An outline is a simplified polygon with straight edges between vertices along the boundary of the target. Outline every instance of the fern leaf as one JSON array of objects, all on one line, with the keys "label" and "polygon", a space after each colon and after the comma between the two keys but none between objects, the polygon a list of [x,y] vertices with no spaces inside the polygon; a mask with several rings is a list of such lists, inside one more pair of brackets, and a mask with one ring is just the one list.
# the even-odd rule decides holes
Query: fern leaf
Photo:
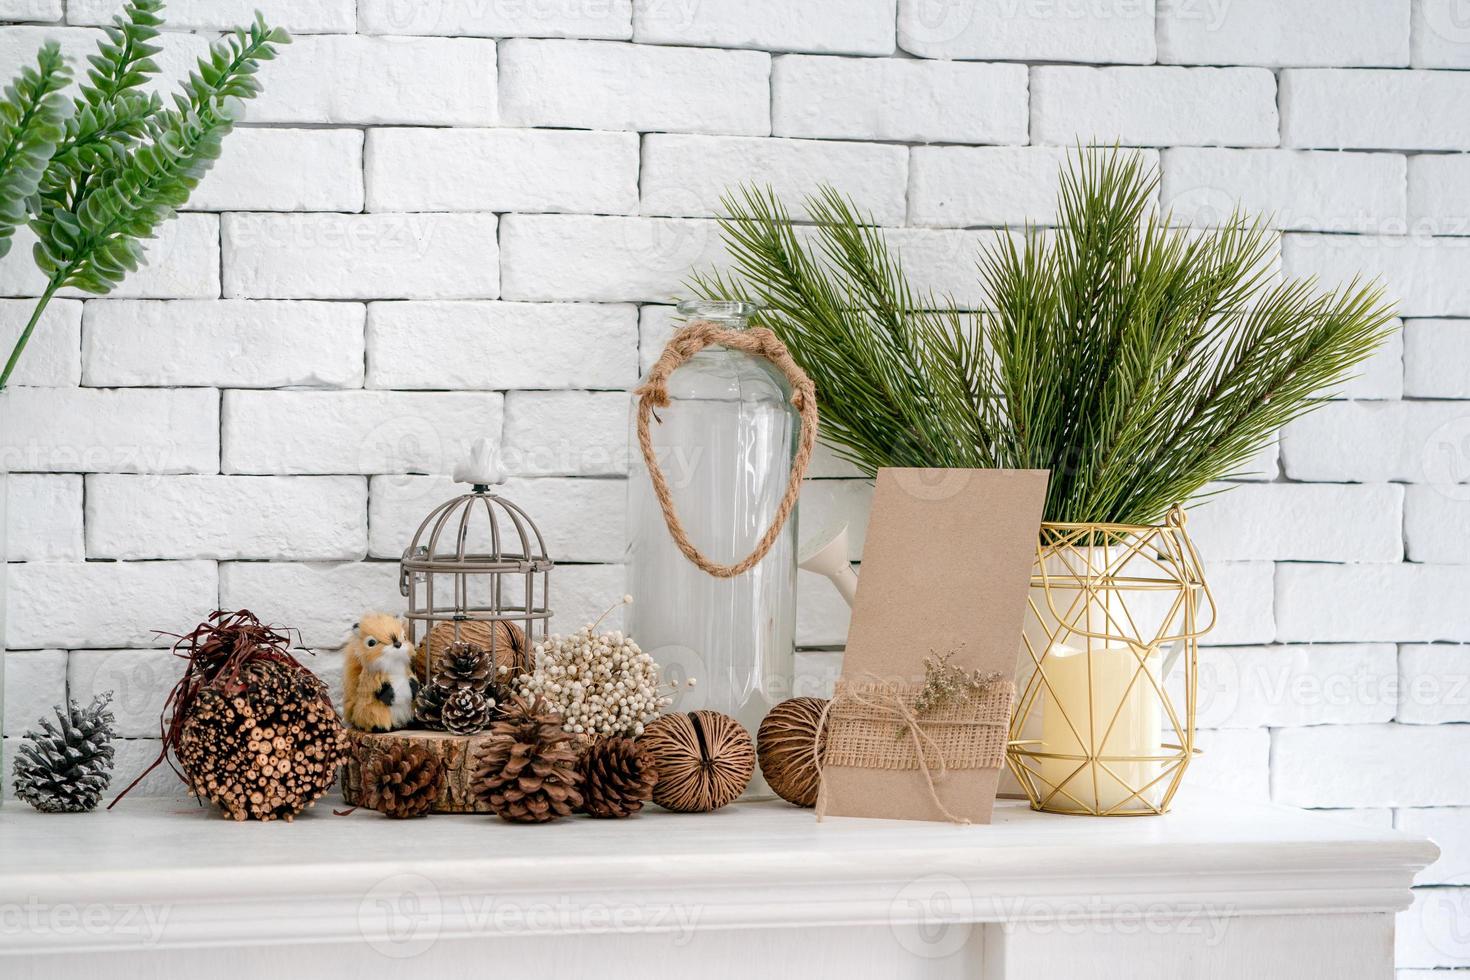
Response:
[{"label": "fern leaf", "polygon": [[0,258],[9,253],[15,228],[26,220],[30,200],[37,191],[63,132],[69,109],[69,102],[60,92],[70,81],[70,73],[55,42],[48,42],[39,50],[36,66],[23,68],[20,75],[6,88],[0,107]]}]

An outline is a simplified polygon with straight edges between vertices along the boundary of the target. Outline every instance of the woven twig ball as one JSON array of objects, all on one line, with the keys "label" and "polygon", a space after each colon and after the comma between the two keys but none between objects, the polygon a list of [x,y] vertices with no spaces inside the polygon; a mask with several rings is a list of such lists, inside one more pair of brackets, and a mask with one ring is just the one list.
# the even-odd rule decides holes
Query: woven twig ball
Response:
[{"label": "woven twig ball", "polygon": [[826,735],[823,731],[821,749],[816,748],[817,728],[828,700],[810,697],[800,697],[783,701],[772,709],[763,720],[757,732],[757,755],[762,774],[772,790],[783,799],[798,806],[811,807],[815,805],[820,781],[816,754],[825,751]]},{"label": "woven twig ball", "polygon": [[738,798],[750,782],[755,770],[755,749],[749,733],[733,718],[715,711],[702,710],[693,712],[663,715],[649,724],[637,742],[650,753],[659,778],[653,788],[652,801],[666,809],[679,812],[708,812],[721,808]]}]

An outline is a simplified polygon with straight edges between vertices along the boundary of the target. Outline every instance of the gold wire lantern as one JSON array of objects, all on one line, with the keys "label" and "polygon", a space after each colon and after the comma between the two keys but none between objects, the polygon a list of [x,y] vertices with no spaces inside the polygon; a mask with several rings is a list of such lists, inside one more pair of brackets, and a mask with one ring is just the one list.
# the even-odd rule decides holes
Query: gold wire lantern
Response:
[{"label": "gold wire lantern", "polygon": [[[1197,554],[1185,531],[1183,511],[1175,506],[1161,525],[1043,523],[1024,622],[1017,705],[1012,720],[1007,762],[1035,810],[1110,817],[1166,813],[1195,749],[1198,637],[1214,626],[1215,607]],[[1209,622],[1200,625],[1201,605],[1208,605]]]}]

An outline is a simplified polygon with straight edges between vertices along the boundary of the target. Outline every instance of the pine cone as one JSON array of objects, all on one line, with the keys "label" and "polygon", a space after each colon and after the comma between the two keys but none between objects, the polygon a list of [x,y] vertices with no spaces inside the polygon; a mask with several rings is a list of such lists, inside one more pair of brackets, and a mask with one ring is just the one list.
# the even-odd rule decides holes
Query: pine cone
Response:
[{"label": "pine cone", "polygon": [[484,730],[491,722],[496,703],[475,688],[461,688],[451,692],[443,705],[441,712],[441,721],[445,730],[455,735],[470,735]]},{"label": "pine cone", "polygon": [[368,805],[392,818],[408,818],[425,814],[438,799],[443,782],[443,768],[439,760],[420,747],[395,744],[371,758],[363,772],[363,786]]},{"label": "pine cone", "polygon": [[110,781],[113,762],[114,715],[107,709],[113,693],[109,691],[97,696],[85,710],[75,701],[55,706],[56,724],[45,718],[38,719],[39,729],[26,732],[13,767],[16,796],[43,812],[84,812],[94,809]]},{"label": "pine cone", "polygon": [[495,664],[488,651],[478,645],[461,641],[450,644],[440,653],[433,681],[435,685],[450,689],[471,689],[484,693],[494,680]]},{"label": "pine cone", "polygon": [[444,727],[442,716],[443,707],[451,691],[436,684],[428,684],[421,687],[413,702],[414,716],[418,723],[429,729],[443,731]]},{"label": "pine cone", "polygon": [[649,798],[657,778],[651,755],[627,737],[611,737],[598,740],[584,750],[578,762],[578,773],[581,780],[580,789],[584,799],[583,812],[598,818],[623,818],[638,812]]},{"label": "pine cone", "polygon": [[583,804],[578,788],[577,755],[557,713],[549,711],[541,699],[528,704],[524,699],[514,698],[501,718],[491,726],[491,735],[477,750],[472,787],[475,795],[503,819],[513,822],[543,822],[571,815]]}]

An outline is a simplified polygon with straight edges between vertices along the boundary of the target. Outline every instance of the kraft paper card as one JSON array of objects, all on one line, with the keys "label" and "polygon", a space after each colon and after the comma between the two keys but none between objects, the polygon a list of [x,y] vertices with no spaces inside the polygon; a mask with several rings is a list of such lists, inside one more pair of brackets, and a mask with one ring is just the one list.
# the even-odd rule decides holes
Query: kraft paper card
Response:
[{"label": "kraft paper card", "polygon": [[[1015,675],[1021,643],[1021,629],[1049,477],[1044,470],[894,469],[880,469],[869,520],[858,589],[838,691],[828,719],[827,761],[823,771],[825,815],[897,819],[990,821],[1001,769],[995,763],[1007,733],[1003,718],[980,717],[1003,713],[1010,703],[986,709],[983,698],[971,699],[961,722],[941,709],[920,714],[919,738],[904,735],[909,727],[893,719],[893,692],[913,693],[925,682],[925,657],[953,652],[950,663],[967,671],[995,672],[1008,683]],[[933,791],[917,758],[920,744],[928,762]],[[867,708],[875,719],[888,713],[886,723],[861,721]],[[842,739],[840,758],[833,759],[837,738]]]}]

